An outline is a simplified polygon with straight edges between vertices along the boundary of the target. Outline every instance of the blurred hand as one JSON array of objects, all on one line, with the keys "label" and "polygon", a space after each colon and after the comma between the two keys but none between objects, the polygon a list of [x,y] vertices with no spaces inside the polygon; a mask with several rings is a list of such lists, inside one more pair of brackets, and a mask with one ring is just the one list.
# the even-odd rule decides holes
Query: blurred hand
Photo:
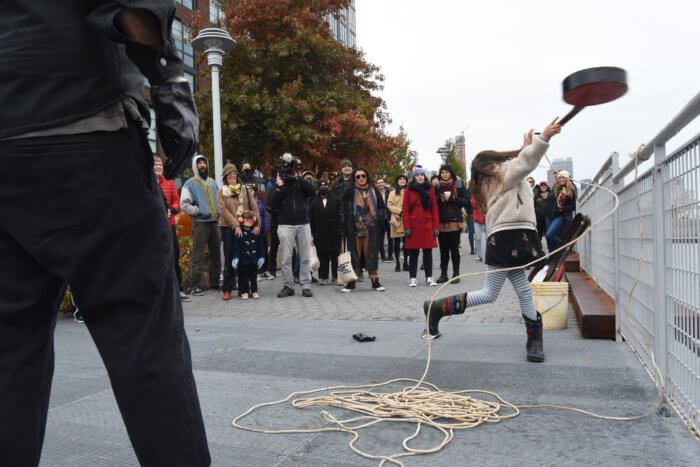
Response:
[{"label": "blurred hand", "polygon": [[556,123],[559,118],[560,117],[556,117],[550,124],[546,126],[542,133],[542,135],[549,139],[553,136],[560,133],[562,126]]},{"label": "blurred hand", "polygon": [[236,269],[239,263],[239,258],[234,258],[232,262],[232,265],[234,269]]},{"label": "blurred hand", "polygon": [[404,232],[405,237],[409,238],[410,236],[411,238],[412,233],[411,229],[406,229]]},{"label": "blurred hand", "polygon": [[526,147],[532,144],[533,138],[534,129],[530,129],[529,132],[524,135],[524,139],[522,147]]},{"label": "blurred hand", "polygon": [[235,235],[240,238],[241,236],[242,238],[242,231],[240,227],[241,226],[236,226],[235,231]]},{"label": "blurred hand", "polygon": [[253,230],[253,232],[256,236],[257,235],[260,233],[260,228],[259,226],[255,226]]}]

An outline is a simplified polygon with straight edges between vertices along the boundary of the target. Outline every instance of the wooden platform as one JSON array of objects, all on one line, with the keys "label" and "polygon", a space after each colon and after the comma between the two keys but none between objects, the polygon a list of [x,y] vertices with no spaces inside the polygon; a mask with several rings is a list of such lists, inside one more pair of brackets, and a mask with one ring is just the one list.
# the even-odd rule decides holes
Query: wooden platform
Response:
[{"label": "wooden platform", "polygon": [[572,306],[574,310],[579,328],[582,336],[588,338],[602,338],[615,339],[615,302],[608,294],[598,287],[596,283],[583,272],[567,272],[566,276],[570,285],[570,294]]}]

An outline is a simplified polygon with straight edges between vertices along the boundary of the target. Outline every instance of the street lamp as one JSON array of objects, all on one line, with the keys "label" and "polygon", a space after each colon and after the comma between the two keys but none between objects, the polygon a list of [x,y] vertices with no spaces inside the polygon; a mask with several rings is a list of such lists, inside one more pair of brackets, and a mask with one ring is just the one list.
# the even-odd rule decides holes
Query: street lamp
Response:
[{"label": "street lamp", "polygon": [[451,152],[448,148],[443,146],[438,149],[437,152],[441,157],[443,165],[446,161],[447,155]]},{"label": "street lamp", "polygon": [[204,53],[208,60],[208,64],[211,68],[212,104],[213,118],[214,162],[215,168],[215,179],[218,183],[222,183],[223,164],[221,130],[219,69],[222,65],[223,61],[223,55],[235,48],[236,43],[225,29],[218,28],[205,28],[199,32],[198,36],[192,40],[192,47],[196,50]]}]

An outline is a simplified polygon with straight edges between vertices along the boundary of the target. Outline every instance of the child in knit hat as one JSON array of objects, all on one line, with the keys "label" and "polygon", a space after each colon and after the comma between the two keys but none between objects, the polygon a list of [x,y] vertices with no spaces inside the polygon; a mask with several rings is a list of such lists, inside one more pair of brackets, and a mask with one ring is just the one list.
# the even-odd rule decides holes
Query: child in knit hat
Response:
[{"label": "child in knit hat", "polygon": [[265,255],[263,241],[261,235],[253,233],[253,228],[259,223],[253,211],[244,211],[239,217],[239,223],[241,227],[241,236],[234,239],[233,248],[233,256],[232,267],[238,271],[238,288],[243,300],[249,299],[251,292],[254,299],[260,299],[257,289],[257,271],[261,268],[265,261]]}]

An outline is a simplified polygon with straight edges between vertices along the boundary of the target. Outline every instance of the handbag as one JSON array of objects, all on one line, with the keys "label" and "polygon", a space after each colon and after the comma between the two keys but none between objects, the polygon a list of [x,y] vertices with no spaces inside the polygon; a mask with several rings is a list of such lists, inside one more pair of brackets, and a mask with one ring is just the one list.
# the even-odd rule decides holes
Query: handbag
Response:
[{"label": "handbag", "polygon": [[344,285],[357,280],[357,276],[352,265],[351,253],[347,247],[347,239],[344,239],[341,246],[342,250],[338,258],[338,276],[337,280],[339,285]]},{"label": "handbag", "polygon": [[310,259],[309,257],[310,270],[314,271],[318,270],[320,266],[320,262],[315,245],[312,245],[310,251]]}]

